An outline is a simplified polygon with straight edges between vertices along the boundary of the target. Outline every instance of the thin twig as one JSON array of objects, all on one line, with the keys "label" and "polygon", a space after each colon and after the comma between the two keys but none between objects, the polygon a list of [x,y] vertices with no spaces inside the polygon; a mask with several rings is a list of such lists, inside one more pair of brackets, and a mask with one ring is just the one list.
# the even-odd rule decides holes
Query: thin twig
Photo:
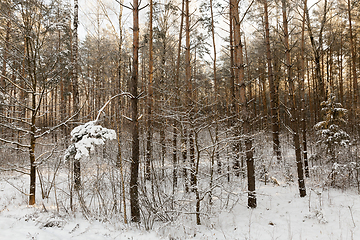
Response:
[{"label": "thin twig", "polygon": [[8,181],[9,180],[4,179],[2,179],[17,190],[23,194],[27,196],[31,196],[32,194],[25,193],[25,192],[18,188],[13,184]]},{"label": "thin twig", "polygon": [[354,226],[355,229],[356,226],[353,216],[352,210],[350,206],[348,206],[351,216]]}]

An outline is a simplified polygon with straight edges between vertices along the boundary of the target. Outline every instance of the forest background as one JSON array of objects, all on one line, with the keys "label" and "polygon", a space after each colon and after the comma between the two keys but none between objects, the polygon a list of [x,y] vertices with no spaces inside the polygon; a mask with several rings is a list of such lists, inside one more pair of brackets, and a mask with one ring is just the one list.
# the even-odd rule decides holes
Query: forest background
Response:
[{"label": "forest background", "polygon": [[160,0],[121,2],[80,2],[28,0],[2,0],[0,14],[0,131],[1,171],[12,176],[29,176],[28,189],[13,186],[29,197],[29,206],[48,198],[54,201],[57,211],[80,212],[86,216],[122,216],[122,221],[142,222],[148,229],[155,221],[172,221],[185,214],[195,216],[195,221],[199,226],[211,208],[221,209],[225,200],[231,196],[233,187],[247,197],[247,207],[257,208],[256,184],[291,184],[296,179],[300,198],[308,195],[306,180],[320,188],[341,188],[359,192],[358,132],[359,96],[358,77],[360,65],[359,42],[359,5],[358,1],[324,0],[316,2],[298,1],[170,1]]}]

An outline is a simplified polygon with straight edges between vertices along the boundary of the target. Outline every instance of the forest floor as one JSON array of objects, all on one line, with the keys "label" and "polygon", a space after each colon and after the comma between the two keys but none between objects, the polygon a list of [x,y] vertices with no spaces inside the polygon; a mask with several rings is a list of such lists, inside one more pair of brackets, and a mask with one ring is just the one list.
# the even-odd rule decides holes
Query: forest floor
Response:
[{"label": "forest floor", "polygon": [[[11,239],[36,239],[40,240],[65,239],[84,239],[88,240],[115,239],[133,240],[172,239],[224,239],[228,240],[243,239],[257,239],[261,240],[274,239],[303,239],[341,239],[345,240],[360,239],[360,195],[354,190],[343,190],[331,188],[311,188],[311,181],[308,185],[306,197],[300,199],[296,182],[288,184],[282,183],[278,185],[271,183],[266,185],[262,182],[257,182],[257,196],[258,208],[249,210],[246,206],[246,194],[242,192],[236,202],[229,207],[221,209],[214,206],[206,211],[202,216],[202,225],[198,226],[195,223],[195,217],[191,214],[184,214],[172,222],[167,223],[159,222],[153,222],[152,230],[146,231],[143,226],[129,225],[124,224],[120,216],[108,219],[85,218],[80,211],[76,214],[57,211],[54,203],[49,200],[39,201],[36,206],[27,206],[27,197],[13,186],[27,186],[27,177],[10,177],[11,175],[0,181],[0,239],[6,240]],[[235,189],[233,194],[238,194]]]}]

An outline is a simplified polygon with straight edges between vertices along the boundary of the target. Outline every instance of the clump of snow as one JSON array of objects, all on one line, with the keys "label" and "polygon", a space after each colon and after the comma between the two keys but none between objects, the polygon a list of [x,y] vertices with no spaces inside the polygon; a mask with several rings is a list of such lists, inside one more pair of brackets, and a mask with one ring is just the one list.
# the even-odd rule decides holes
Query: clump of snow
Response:
[{"label": "clump of snow", "polygon": [[115,130],[105,128],[99,125],[96,125],[96,121],[91,121],[76,127],[71,131],[71,139],[74,143],[68,148],[65,155],[65,160],[69,157],[74,155],[77,160],[83,157],[89,157],[89,152],[94,150],[94,145],[103,145],[108,140],[112,140],[116,139],[116,134]]}]

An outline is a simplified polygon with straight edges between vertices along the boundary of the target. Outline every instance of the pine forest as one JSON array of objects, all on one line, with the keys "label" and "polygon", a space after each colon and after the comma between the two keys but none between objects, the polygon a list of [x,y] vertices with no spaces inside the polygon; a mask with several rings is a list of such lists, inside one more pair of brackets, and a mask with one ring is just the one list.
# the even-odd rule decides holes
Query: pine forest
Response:
[{"label": "pine forest", "polygon": [[122,0],[0,0],[0,225],[5,239],[153,239],[360,239],[360,96],[358,80],[360,73],[360,2],[354,0]]}]

